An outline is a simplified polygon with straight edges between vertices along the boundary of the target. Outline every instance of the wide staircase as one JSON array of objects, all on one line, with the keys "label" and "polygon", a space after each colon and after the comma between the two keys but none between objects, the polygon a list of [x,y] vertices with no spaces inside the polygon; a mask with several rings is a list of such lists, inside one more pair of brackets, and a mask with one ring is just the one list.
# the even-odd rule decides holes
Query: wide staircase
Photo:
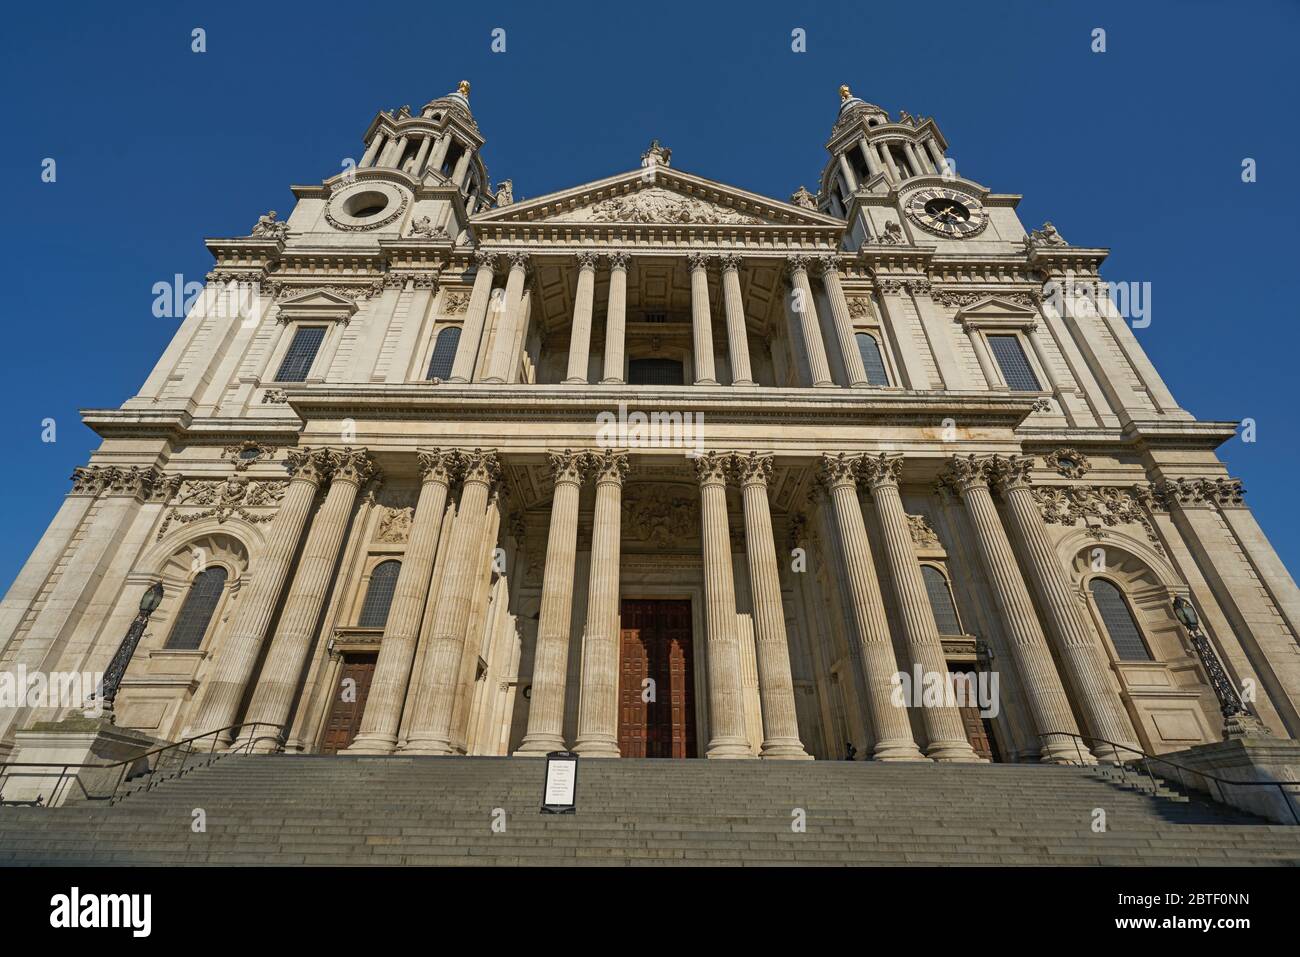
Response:
[{"label": "wide staircase", "polygon": [[[545,762],[526,759],[232,755],[109,805],[0,808],[0,864],[457,865],[686,864],[1247,865],[1300,863],[1300,827],[1277,825],[1161,787],[1153,794],[1080,768],[1021,765],[964,766],[829,762],[586,760],[578,768],[576,815],[539,814]],[[1105,812],[1105,831],[1092,829],[1097,810]]]}]

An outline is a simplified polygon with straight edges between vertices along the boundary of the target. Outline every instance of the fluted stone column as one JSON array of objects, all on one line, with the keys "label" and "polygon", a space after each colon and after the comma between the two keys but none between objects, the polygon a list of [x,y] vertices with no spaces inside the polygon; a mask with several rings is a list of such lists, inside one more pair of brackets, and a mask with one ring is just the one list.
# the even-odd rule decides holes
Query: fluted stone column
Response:
[{"label": "fluted stone column", "polygon": [[618,693],[620,646],[619,621],[619,568],[621,548],[621,488],[628,466],[626,453],[607,449],[593,457],[591,468],[596,482],[596,497],[593,524],[587,611],[581,659],[581,694],[579,702],[577,735],[574,750],[585,757],[619,757],[618,734]]},{"label": "fluted stone column", "polygon": [[590,354],[590,343],[592,327],[595,275],[598,257],[596,253],[585,252],[578,255],[579,270],[569,350],[567,373],[564,382],[572,384],[586,384]]},{"label": "fluted stone column", "polygon": [[590,465],[588,454],[567,451],[548,454],[555,489],[553,497],[538,624],[526,734],[516,753],[520,755],[544,755],[551,751],[564,749],[563,728],[569,643],[571,630],[580,492],[583,478]]},{"label": "fluted stone column", "polygon": [[[278,601],[319,487],[329,472],[332,458],[327,450],[291,449],[284,463],[291,477],[267,536],[265,547],[252,558],[252,579],[238,603],[235,621],[215,660],[212,672],[205,682],[202,697],[190,722],[190,733],[198,735],[234,724]],[[224,733],[218,736],[218,744],[228,745],[232,735]]]},{"label": "fluted stone column", "polygon": [[875,151],[865,136],[862,136],[859,141],[858,147],[864,158],[867,164],[870,176],[873,177],[881,174],[883,170]]},{"label": "fluted stone column", "polygon": [[[862,458],[861,470],[879,516],[895,599],[913,667],[919,664],[925,676],[937,675],[945,688],[949,686],[947,663],[938,629],[912,541],[908,520],[898,487],[903,455],[881,455]],[[945,700],[938,705],[925,705],[921,710],[928,741],[925,755],[936,761],[981,762],[966,737],[960,710]]]},{"label": "fluted stone column", "polygon": [[465,319],[448,381],[454,383],[466,383],[472,380],[487,318],[491,303],[497,253],[485,250],[477,250],[474,255],[477,268]]},{"label": "fluted stone column", "polygon": [[708,758],[753,758],[746,733],[741,663],[726,494],[727,475],[730,459],[724,454],[708,453],[693,460],[701,490],[701,528],[705,600],[707,673],[710,739],[705,753]]},{"label": "fluted stone column", "polygon": [[741,258],[736,255],[722,256],[722,284],[728,341],[728,350],[731,366],[733,386],[755,386],[751,368],[744,308],[739,276]]},{"label": "fluted stone column", "polygon": [[496,332],[486,376],[483,381],[491,383],[507,383],[518,358],[514,353],[514,344],[522,309],[530,257],[526,252],[513,252],[507,255],[511,265],[505,291],[503,313]]},{"label": "fluted stone column", "polygon": [[479,561],[483,553],[483,539],[489,495],[500,476],[499,462],[494,452],[475,449],[464,454],[463,486],[443,580],[422,671],[419,690],[404,753],[438,755],[453,755],[452,721],[460,675],[460,669],[475,582],[480,572]]},{"label": "fluted stone column", "polygon": [[822,457],[822,480],[827,489],[841,545],[851,593],[851,620],[858,647],[867,698],[867,706],[875,739],[873,759],[886,761],[925,760],[914,741],[906,708],[894,705],[893,690],[898,668],[857,491],[857,458],[842,454]]},{"label": "fluted stone column", "polygon": [[1006,503],[1009,519],[1020,545],[1051,636],[1055,640],[1058,656],[1078,699],[1083,719],[1092,735],[1123,746],[1119,749],[1102,743],[1093,744],[1091,750],[1098,759],[1114,763],[1133,757],[1138,745],[1136,731],[1109,677],[1109,667],[1102,650],[1085,619],[1047,535],[1045,524],[1030,484],[1033,457],[1021,456],[1006,458],[995,456],[989,464],[994,480]]},{"label": "fluted stone column", "polygon": [[746,539],[746,554],[751,590],[763,734],[760,757],[774,759],[812,759],[800,742],[792,673],[768,494],[768,483],[774,457],[751,452],[746,456],[735,456],[731,464],[741,485]]},{"label": "fluted stone column", "polygon": [[[1037,619],[1037,615],[991,497],[988,484],[988,457],[953,456],[943,479],[958,490],[974,531],[978,550],[997,605],[1037,733],[1054,732],[1079,733],[1066,693]],[[1079,759],[1075,740],[1062,736],[1041,738],[1040,760],[1050,763],[1074,763]]]},{"label": "fluted stone column", "polygon": [[791,256],[786,259],[792,291],[791,307],[797,316],[801,336],[808,361],[812,387],[830,387],[834,385],[830,372],[812,291],[807,273],[807,256]]},{"label": "fluted stone column", "polygon": [[624,357],[626,317],[626,297],[628,253],[610,253],[610,275],[607,305],[606,330],[604,348],[602,384],[622,384]]},{"label": "fluted stone column", "polygon": [[[261,670],[245,720],[282,726],[286,724],[299,680],[317,634],[318,623],[360,487],[375,471],[366,450],[346,448],[331,451],[331,477],[329,489],[311,524],[288,595],[280,612],[277,630]],[[245,728],[238,735],[239,743],[250,741],[265,731]],[[274,751],[274,741],[263,740],[251,745],[255,751]]]},{"label": "fluted stone column", "polygon": [[692,314],[693,358],[696,385],[717,385],[713,345],[711,310],[710,306],[707,274],[708,256],[698,253],[688,256],[690,274]]},{"label": "fluted stone column", "polygon": [[846,298],[842,288],[837,257],[832,254],[819,258],[819,267],[830,305],[837,341],[850,387],[863,388],[870,386],[858,346]]},{"label": "fluted stone column", "polygon": [[434,560],[451,483],[459,465],[459,453],[433,449],[417,453],[422,480],[405,552],[403,556],[359,732],[347,751],[351,753],[386,754],[395,750],[403,706],[408,693],[423,614],[433,573]]}]

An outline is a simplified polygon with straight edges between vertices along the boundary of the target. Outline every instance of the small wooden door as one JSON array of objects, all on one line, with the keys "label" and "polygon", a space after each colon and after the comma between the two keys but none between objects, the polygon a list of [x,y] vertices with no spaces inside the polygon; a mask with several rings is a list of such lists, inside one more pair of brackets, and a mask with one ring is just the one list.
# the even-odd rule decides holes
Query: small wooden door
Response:
[{"label": "small wooden door", "polygon": [[346,749],[352,742],[359,729],[377,659],[377,654],[345,655],[340,669],[339,682],[335,689],[325,731],[321,753],[333,754]]},{"label": "small wooden door", "polygon": [[619,691],[619,747],[623,757],[694,757],[696,753],[694,718],[691,607],[689,600],[638,600],[623,600],[621,607],[622,622]]},{"label": "small wooden door", "polygon": [[978,706],[970,705],[960,705],[959,709],[967,739],[973,749],[978,756],[993,762],[1000,762],[1001,758],[998,750],[991,720],[982,716]]}]

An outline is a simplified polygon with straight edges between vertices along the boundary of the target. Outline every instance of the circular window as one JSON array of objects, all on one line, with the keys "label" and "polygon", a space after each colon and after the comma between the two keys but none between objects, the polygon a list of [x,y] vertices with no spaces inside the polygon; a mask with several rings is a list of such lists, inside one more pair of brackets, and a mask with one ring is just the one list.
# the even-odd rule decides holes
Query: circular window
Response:
[{"label": "circular window", "polygon": [[340,188],[331,198],[325,207],[325,219],[335,228],[347,231],[372,230],[382,228],[399,219],[408,206],[410,195],[390,184],[379,181]]},{"label": "circular window", "polygon": [[375,191],[363,191],[355,194],[347,198],[343,205],[344,210],[351,216],[357,219],[364,219],[381,214],[388,207],[388,198],[382,193]]}]

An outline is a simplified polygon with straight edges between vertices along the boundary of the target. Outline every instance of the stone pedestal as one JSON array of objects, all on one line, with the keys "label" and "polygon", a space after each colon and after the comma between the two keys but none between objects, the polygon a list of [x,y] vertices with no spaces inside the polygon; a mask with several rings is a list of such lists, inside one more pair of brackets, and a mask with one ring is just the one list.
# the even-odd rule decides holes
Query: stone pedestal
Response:
[{"label": "stone pedestal", "polygon": [[[1164,758],[1193,772],[1184,772],[1181,783],[1235,807],[1262,816],[1276,823],[1294,825],[1300,812],[1300,741],[1276,738],[1265,735],[1249,735],[1164,754]],[[1235,787],[1200,777],[1198,770],[1228,781],[1252,782],[1275,781],[1296,783],[1284,789],[1254,785]],[[1179,783],[1178,771],[1155,760],[1150,764],[1153,773],[1173,783]]]},{"label": "stone pedestal", "polygon": [[49,767],[12,768],[4,780],[0,797],[7,801],[35,801],[40,798],[44,806],[56,806],[111,796],[122,775],[121,767],[106,767],[101,771],[91,768],[69,768],[66,778],[61,779],[64,764],[99,764],[107,766],[138,756],[165,743],[141,732],[112,725],[107,717],[91,718],[75,717],[59,721],[39,722],[16,734],[11,761],[18,763],[42,763]]}]

